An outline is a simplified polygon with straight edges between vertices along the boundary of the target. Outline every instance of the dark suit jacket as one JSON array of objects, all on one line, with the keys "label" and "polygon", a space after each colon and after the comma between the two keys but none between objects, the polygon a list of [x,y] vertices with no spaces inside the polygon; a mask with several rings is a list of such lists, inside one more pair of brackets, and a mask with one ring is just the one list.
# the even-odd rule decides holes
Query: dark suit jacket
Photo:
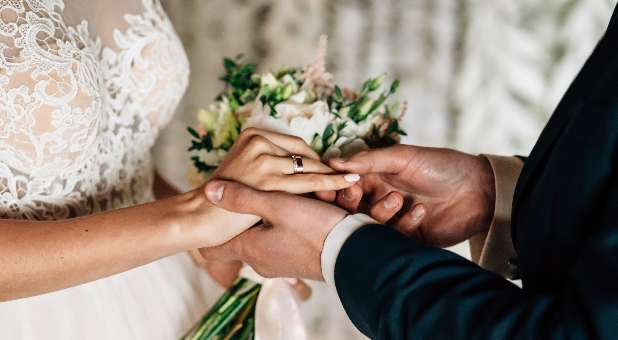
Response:
[{"label": "dark suit jacket", "polygon": [[512,238],[517,252],[523,289],[450,252],[418,243],[385,226],[371,225],[361,228],[346,241],[338,257],[335,272],[336,287],[345,309],[356,326],[370,338],[381,339],[618,339],[618,15],[615,11],[608,30],[557,108],[525,164],[515,192],[512,217]]}]

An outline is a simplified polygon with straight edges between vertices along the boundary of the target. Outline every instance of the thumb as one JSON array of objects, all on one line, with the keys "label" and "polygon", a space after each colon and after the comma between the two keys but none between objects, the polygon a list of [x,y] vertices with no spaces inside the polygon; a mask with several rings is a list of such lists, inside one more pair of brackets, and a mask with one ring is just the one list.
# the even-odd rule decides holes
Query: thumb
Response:
[{"label": "thumb", "polygon": [[271,212],[272,200],[270,193],[256,190],[240,183],[230,181],[218,180],[212,180],[205,186],[204,190],[208,199],[211,203],[228,211],[244,214],[250,214],[259,216],[268,220]]},{"label": "thumb", "polygon": [[360,174],[379,173],[385,173],[394,174],[398,173],[404,169],[412,156],[413,147],[405,145],[399,145],[387,148],[364,151],[355,155],[348,159],[335,158],[328,163],[332,168],[340,172],[351,172]]}]

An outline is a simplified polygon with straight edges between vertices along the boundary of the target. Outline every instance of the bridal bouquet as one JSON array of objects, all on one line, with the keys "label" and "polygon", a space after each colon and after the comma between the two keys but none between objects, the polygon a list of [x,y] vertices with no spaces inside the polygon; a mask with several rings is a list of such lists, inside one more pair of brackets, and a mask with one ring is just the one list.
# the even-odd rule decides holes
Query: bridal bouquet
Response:
[{"label": "bridal bouquet", "polygon": [[[398,124],[407,107],[389,98],[397,92],[399,85],[398,79],[384,87],[385,76],[367,79],[358,90],[343,88],[335,84],[325,65],[327,38],[322,36],[315,63],[307,66],[284,68],[263,74],[257,73],[255,65],[243,63],[242,58],[224,59],[225,74],[221,79],[225,84],[225,89],[207,109],[200,110],[197,115],[198,123],[196,128],[189,127],[188,131],[193,137],[189,150],[193,164],[189,177],[191,184],[197,186],[204,184],[223,160],[243,129],[253,127],[301,137],[308,144],[325,160],[333,157],[348,156],[365,149],[388,146],[397,143],[401,135],[405,135]],[[260,335],[261,323],[288,318],[298,310],[288,311],[284,309],[296,308],[295,304],[281,303],[274,307],[265,300],[278,297],[284,300],[293,293],[284,291],[288,286],[275,280],[265,280],[246,269],[240,279],[228,290],[202,319],[183,339],[189,340],[206,339],[236,339],[271,338]],[[287,316],[262,316],[262,311],[272,314],[275,309]],[[296,333],[295,339],[306,337],[303,330],[289,330]],[[291,326],[287,323],[274,327],[280,329]]]}]

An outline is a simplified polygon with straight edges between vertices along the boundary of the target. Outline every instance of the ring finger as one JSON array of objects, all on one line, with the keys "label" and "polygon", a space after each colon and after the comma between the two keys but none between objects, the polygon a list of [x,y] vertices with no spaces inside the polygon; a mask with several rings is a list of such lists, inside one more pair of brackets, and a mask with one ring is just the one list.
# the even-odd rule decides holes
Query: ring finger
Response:
[{"label": "ring finger", "polygon": [[[291,175],[296,174],[294,170],[294,161],[292,156],[286,156],[260,155],[258,161],[259,163],[265,166],[273,172],[285,175]],[[302,163],[303,173],[308,173],[327,174],[334,173],[332,169],[318,160],[310,158],[303,158]]]}]

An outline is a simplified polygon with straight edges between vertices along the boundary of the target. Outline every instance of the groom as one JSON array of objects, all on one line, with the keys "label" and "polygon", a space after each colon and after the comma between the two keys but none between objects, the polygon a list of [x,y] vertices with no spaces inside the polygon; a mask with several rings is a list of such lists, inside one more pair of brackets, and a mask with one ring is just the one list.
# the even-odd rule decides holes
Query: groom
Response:
[{"label": "groom", "polygon": [[[373,339],[565,339],[615,339],[618,335],[618,20],[615,12],[608,30],[557,108],[529,157],[525,158],[468,155],[453,150],[424,148],[404,145],[362,153],[348,160],[335,160],[330,165],[338,171],[362,173],[362,184],[339,194],[337,201],[342,208],[313,199],[275,192],[260,192],[233,182],[213,181],[206,188],[209,200],[225,209],[262,216],[273,226],[250,229],[222,247],[202,251],[207,258],[246,261],[264,275],[324,280],[336,290],[350,318],[363,333]],[[451,245],[471,238],[473,242],[473,257],[481,266],[437,247]],[[502,278],[522,278],[523,289]]]}]

